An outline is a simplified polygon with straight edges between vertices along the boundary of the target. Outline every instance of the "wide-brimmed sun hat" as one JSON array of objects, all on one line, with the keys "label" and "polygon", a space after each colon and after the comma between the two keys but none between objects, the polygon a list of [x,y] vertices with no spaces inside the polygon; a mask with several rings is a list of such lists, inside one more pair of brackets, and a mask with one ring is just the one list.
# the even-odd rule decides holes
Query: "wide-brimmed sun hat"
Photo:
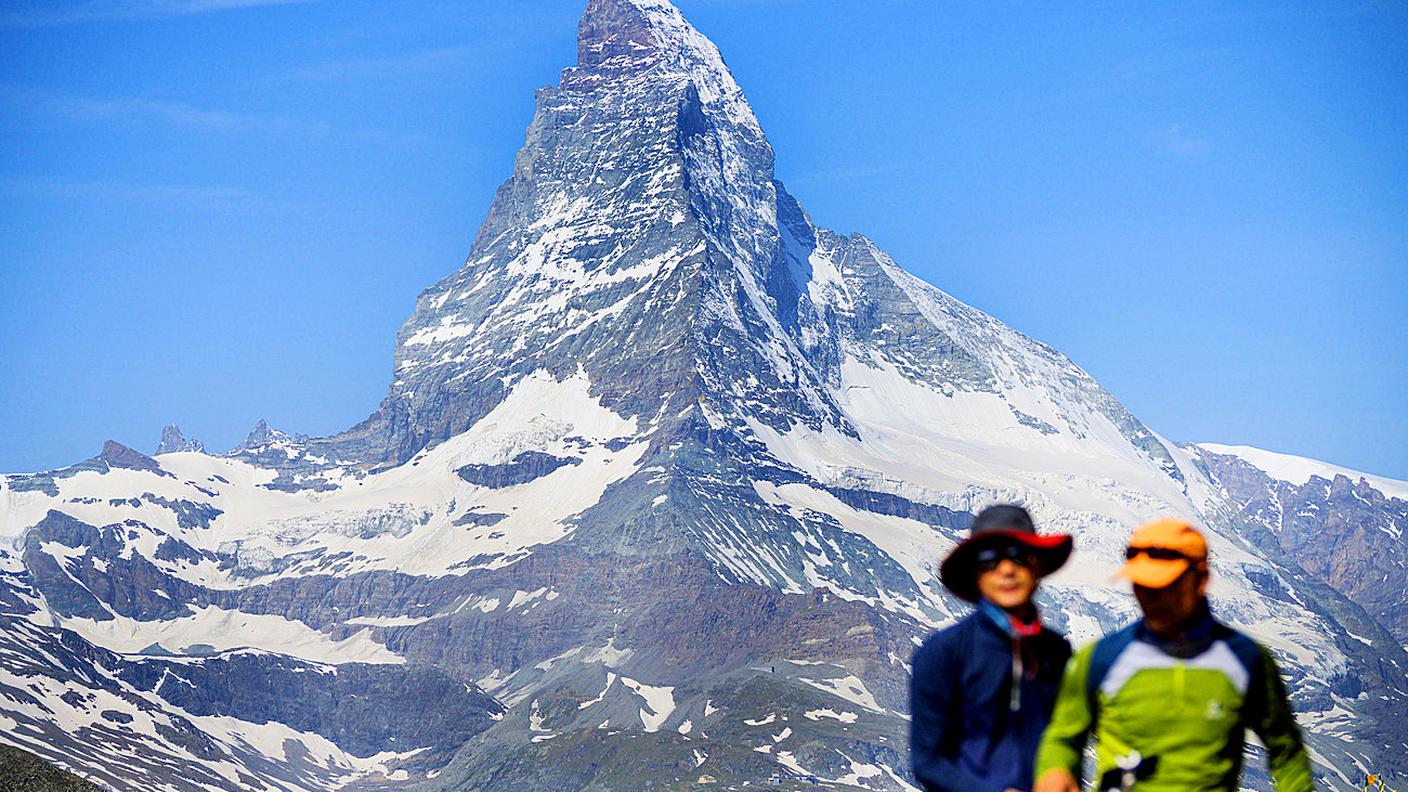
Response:
[{"label": "wide-brimmed sun hat", "polygon": [[977,587],[978,568],[977,555],[981,550],[998,544],[1017,543],[1029,550],[1036,563],[1034,571],[1038,577],[1048,575],[1060,568],[1068,559],[1073,547],[1073,538],[1067,534],[1042,535],[1037,533],[1029,513],[1023,507],[1007,504],[999,504],[987,508],[978,514],[971,526],[970,536],[955,547],[941,564],[940,579],[953,594],[969,602],[976,602],[980,596]]},{"label": "wide-brimmed sun hat", "polygon": [[1204,536],[1189,522],[1175,518],[1161,518],[1146,523],[1134,531],[1128,545],[1126,562],[1116,573],[1116,577],[1127,579],[1139,586],[1158,589],[1169,586],[1195,564],[1207,562],[1208,547]]}]

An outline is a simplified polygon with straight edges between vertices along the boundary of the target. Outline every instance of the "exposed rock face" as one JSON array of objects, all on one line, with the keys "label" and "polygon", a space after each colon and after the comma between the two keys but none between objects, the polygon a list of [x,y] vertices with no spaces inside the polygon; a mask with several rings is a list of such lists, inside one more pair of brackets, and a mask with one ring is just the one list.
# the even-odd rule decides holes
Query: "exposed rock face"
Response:
[{"label": "exposed rock face", "polygon": [[309,439],[306,435],[300,434],[291,435],[283,431],[271,428],[264,419],[259,419],[251,429],[243,443],[231,451],[231,454],[248,451],[256,451],[271,445],[294,445],[306,443]]},{"label": "exposed rock face", "polygon": [[178,425],[172,424],[163,428],[161,441],[156,451],[156,455],[181,452],[204,452],[204,445],[196,438],[185,438]]},{"label": "exposed rock face", "polygon": [[1311,574],[1333,586],[1363,608],[1390,631],[1401,644],[1408,645],[1408,589],[1402,582],[1408,579],[1408,547],[1402,536],[1408,525],[1408,499],[1389,496],[1364,477],[1353,479],[1344,473],[1328,471],[1323,475],[1308,475],[1304,483],[1278,479],[1238,456],[1199,449],[1200,458],[1214,479],[1239,507],[1242,517],[1266,529],[1288,556]]},{"label": "exposed rock face", "polygon": [[564,465],[574,465],[581,464],[581,459],[573,457],[558,457],[538,452],[526,451],[519,454],[509,462],[498,465],[467,465],[456,470],[460,478],[470,483],[493,488],[499,488],[523,484],[548,474]]},{"label": "exposed rock face", "polygon": [[908,274],[865,237],[819,229],[773,176],[773,150],[715,48],[663,0],[591,0],[579,30],[579,62],[543,91],[511,177],[499,190],[464,266],[424,292],[398,336],[389,395],[366,421],[331,438],[306,438],[259,425],[227,456],[176,454],[156,462],[119,448],[69,470],[3,480],[0,533],[16,551],[0,550],[0,685],[23,717],[12,739],[117,786],[145,776],[181,788],[644,789],[686,787],[707,776],[724,785],[906,789],[906,683],[912,646],[965,611],[938,584],[937,563],[984,504],[1023,501],[1046,530],[1077,533],[1077,560],[1042,589],[1044,613],[1079,644],[1132,618],[1133,598],[1107,584],[1132,524],[1168,512],[1198,517],[1214,539],[1217,613],[1272,645],[1285,667],[1323,774],[1402,765],[1402,701],[1382,696],[1408,673],[1408,656],[1379,624],[1295,559],[1221,493],[1196,451],[1166,445],[1069,359]]},{"label": "exposed rock face", "polygon": [[109,440],[104,443],[100,454],[97,459],[111,467],[160,472],[162,468],[155,460],[115,441]]}]

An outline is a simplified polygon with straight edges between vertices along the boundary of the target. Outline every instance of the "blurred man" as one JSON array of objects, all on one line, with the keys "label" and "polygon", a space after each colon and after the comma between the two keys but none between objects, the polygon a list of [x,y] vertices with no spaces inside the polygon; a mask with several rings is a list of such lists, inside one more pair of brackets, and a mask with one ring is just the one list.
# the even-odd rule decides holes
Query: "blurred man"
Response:
[{"label": "blurred man", "polygon": [[1062,636],[1042,626],[1033,598],[1039,579],[1065,564],[1073,546],[1071,536],[1038,536],[1028,513],[1018,506],[1000,505],[983,510],[975,519],[969,538],[957,546],[941,564],[940,579],[957,597],[977,605],[976,613],[931,637],[914,653],[911,689],[911,758],[914,775],[926,792],[1028,792],[1033,777],[1035,752],[1052,710],[1071,647]]},{"label": "blurred man", "polygon": [[1133,533],[1120,575],[1132,581],[1143,619],[1080,650],[1068,667],[1054,715],[1038,753],[1036,792],[1078,792],[1082,755],[1090,734],[1097,740],[1096,790],[1138,790],[1142,792],[1233,791],[1238,790],[1246,729],[1253,730],[1265,746],[1277,792],[1307,792],[1312,786],[1309,764],[1275,661],[1263,646],[1212,618],[1206,597],[1209,576],[1206,539],[1190,524],[1174,518],[1150,522]]}]

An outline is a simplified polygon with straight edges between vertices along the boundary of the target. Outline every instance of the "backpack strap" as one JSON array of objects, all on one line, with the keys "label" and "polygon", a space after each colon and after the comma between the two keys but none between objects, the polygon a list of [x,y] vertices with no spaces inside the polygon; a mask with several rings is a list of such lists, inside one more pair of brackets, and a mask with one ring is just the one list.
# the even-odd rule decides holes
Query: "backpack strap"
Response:
[{"label": "backpack strap", "polygon": [[1247,689],[1244,693],[1244,704],[1241,710],[1244,721],[1250,729],[1259,714],[1265,712],[1269,704],[1267,699],[1266,666],[1263,648],[1252,639],[1233,629],[1219,623],[1219,638],[1226,641],[1229,648],[1246,671],[1248,679]]},{"label": "backpack strap", "polygon": [[1092,652],[1090,664],[1085,682],[1085,691],[1092,724],[1098,722],[1099,708],[1099,691],[1105,679],[1118,658],[1135,638],[1138,621],[1136,623],[1098,640]]}]

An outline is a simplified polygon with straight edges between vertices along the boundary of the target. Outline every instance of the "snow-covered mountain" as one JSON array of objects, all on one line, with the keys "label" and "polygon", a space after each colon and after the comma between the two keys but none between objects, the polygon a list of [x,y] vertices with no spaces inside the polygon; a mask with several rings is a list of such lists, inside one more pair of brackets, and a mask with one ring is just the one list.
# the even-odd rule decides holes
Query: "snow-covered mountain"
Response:
[{"label": "snow-covered mountain", "polygon": [[1044,589],[1048,616],[1081,643],[1132,618],[1133,597],[1109,580],[1133,524],[1169,512],[1196,517],[1211,533],[1216,612],[1269,644],[1283,661],[1320,775],[1350,782],[1364,769],[1403,770],[1406,653],[1355,590],[1334,584],[1245,512],[1207,447],[1177,447],[1154,434],[1069,359],[907,273],[866,238],[818,228],[774,176],[772,149],[717,50],[664,0],[591,0],[580,25],[578,64],[543,91],[512,176],[499,190],[464,266],[424,292],[398,336],[391,389],[373,416],[335,437],[309,438],[260,425],[229,455],[207,455],[169,431],[154,458],[113,442],[85,463],[0,481],[0,694],[1,739],[117,788],[660,789],[777,778],[784,788],[906,789],[907,663],[916,641],[963,611],[937,582],[937,564],[980,507],[1000,499],[1025,502],[1045,529],[1077,534],[1077,558]]},{"label": "snow-covered mountain", "polygon": [[1188,447],[1244,518],[1267,532],[1277,545],[1299,565],[1362,606],[1402,644],[1408,645],[1408,547],[1402,539],[1408,524],[1408,483],[1360,472],[1311,459],[1245,447],[1204,443]]}]

